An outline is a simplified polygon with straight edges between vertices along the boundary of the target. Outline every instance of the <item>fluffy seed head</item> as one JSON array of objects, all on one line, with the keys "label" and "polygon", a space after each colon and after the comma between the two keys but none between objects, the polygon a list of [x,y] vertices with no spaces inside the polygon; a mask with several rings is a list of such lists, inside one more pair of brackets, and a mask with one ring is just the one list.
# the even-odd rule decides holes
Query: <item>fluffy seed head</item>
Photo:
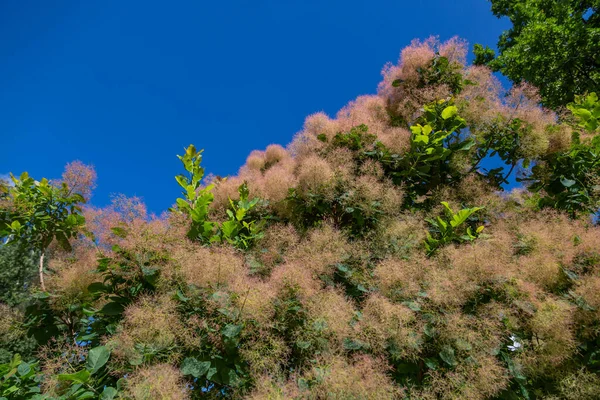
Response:
[{"label": "fluffy seed head", "polygon": [[126,392],[129,397],[135,400],[185,400],[189,398],[189,390],[184,383],[180,370],[169,364],[157,364],[155,365],[139,369],[136,371],[127,379]]}]

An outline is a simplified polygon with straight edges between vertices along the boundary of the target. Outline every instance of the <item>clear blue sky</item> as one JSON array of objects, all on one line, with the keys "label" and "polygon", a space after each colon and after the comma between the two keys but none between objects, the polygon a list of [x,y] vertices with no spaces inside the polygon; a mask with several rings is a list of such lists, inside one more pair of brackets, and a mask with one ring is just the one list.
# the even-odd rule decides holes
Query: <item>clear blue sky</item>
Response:
[{"label": "clear blue sky", "polygon": [[111,193],[142,196],[151,210],[158,213],[170,206],[180,192],[173,176],[182,170],[176,156],[190,142],[205,150],[204,165],[208,171],[220,175],[235,174],[251,150],[264,148],[271,143],[288,144],[307,115],[321,110],[331,115],[357,95],[374,93],[384,64],[398,59],[399,51],[413,39],[437,35],[443,40],[457,34],[472,43],[495,44],[500,33],[509,27],[508,21],[494,18],[487,0],[423,1],[319,1],[307,0],[275,1],[30,1],[22,0],[0,2],[0,174],[28,172],[35,177],[59,177],[65,163],[76,159],[95,165],[99,178],[92,204],[107,205]]}]

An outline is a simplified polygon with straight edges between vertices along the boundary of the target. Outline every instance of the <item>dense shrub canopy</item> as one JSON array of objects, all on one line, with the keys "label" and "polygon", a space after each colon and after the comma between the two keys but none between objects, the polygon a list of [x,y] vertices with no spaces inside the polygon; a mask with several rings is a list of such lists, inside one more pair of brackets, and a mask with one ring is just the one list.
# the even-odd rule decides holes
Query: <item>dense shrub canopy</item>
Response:
[{"label": "dense shrub canopy", "polygon": [[[50,245],[45,291],[32,290],[27,310],[0,304],[0,336],[16,341],[36,340],[37,349],[0,366],[0,397],[51,399],[113,398],[136,399],[239,398],[266,399],[382,399],[595,398],[600,391],[600,248],[600,229],[589,216],[598,209],[600,156],[598,133],[590,118],[600,118],[597,97],[578,98],[568,118],[540,107],[536,88],[523,84],[505,92],[487,67],[465,67],[466,43],[456,38],[442,44],[435,39],[414,42],[402,51],[398,64],[386,65],[376,94],[358,97],[332,118],[321,112],[310,116],[287,149],[277,144],[251,153],[237,175],[225,179],[203,176],[200,153],[191,145],[180,158],[187,175],[176,176],[184,192],[167,215],[150,217],[140,199],[119,197],[107,208],[83,207],[86,225],[67,251]],[[1,197],[5,227],[9,225],[16,192],[5,184]],[[529,186],[507,193],[501,188],[515,174]],[[68,175],[76,182],[91,174]]]}]

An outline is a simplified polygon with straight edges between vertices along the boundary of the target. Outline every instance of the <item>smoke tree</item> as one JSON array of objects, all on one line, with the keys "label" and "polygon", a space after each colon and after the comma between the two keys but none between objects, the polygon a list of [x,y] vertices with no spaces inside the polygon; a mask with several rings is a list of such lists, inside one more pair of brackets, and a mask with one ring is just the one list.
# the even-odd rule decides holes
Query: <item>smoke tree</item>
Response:
[{"label": "smoke tree", "polygon": [[[576,97],[568,114],[557,114],[542,106],[538,89],[525,83],[505,91],[486,66],[466,66],[466,42],[456,38],[443,42],[432,38],[412,43],[402,51],[398,63],[385,65],[376,94],[358,97],[332,117],[322,113],[312,114],[287,148],[275,144],[252,152],[236,176],[204,178],[200,152],[190,145],[180,158],[188,174],[175,176],[184,193],[168,214],[150,216],[140,199],[117,196],[107,208],[86,207],[81,210],[95,239],[73,235],[83,221],[78,217],[81,198],[60,187],[22,177],[1,198],[4,236],[36,245],[50,238],[71,243],[71,252],[54,253],[45,284],[47,293],[32,297],[26,311],[0,306],[0,334],[37,341],[36,351],[0,365],[0,395],[9,398],[64,399],[185,399],[210,398],[289,399],[493,399],[538,398],[595,399],[600,389],[600,251],[600,228],[591,217],[597,205],[597,96]],[[61,210],[42,230],[32,228],[52,205]],[[505,182],[516,176],[526,184],[516,191],[504,192]]]}]

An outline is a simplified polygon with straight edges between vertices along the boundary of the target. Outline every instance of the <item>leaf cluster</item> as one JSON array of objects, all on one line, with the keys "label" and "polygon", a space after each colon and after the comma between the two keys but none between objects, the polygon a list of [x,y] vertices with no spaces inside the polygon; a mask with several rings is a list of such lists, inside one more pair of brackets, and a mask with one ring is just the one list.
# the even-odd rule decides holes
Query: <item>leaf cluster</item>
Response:
[{"label": "leaf cluster", "polygon": [[81,214],[80,204],[86,202],[80,194],[70,192],[68,186],[64,183],[57,187],[44,178],[40,181],[36,181],[25,172],[18,179],[11,174],[11,178],[14,186],[6,188],[11,206],[0,210],[0,237],[5,237],[10,242],[21,242],[39,251],[45,250],[54,239],[65,249],[70,250],[69,240],[75,237],[86,221]]},{"label": "leaf cluster", "polygon": [[102,400],[113,400],[118,392],[116,388],[107,385],[111,380],[105,367],[110,357],[110,351],[104,346],[90,348],[83,362],[76,362],[75,365],[69,364],[70,373],[57,374],[57,379],[60,384],[59,393],[55,396],[51,396],[41,393],[40,383],[44,377],[39,370],[39,362],[29,363],[21,359],[20,355],[16,354],[8,364],[0,364],[0,399],[10,399],[19,400],[23,399],[40,400],[80,400],[94,398]]},{"label": "leaf cluster", "polygon": [[184,198],[177,198],[177,208],[171,210],[185,213],[191,217],[191,225],[187,235],[191,240],[197,240],[207,244],[225,241],[239,248],[246,249],[250,247],[254,241],[262,237],[262,231],[266,223],[266,220],[258,221],[252,219],[252,212],[261,200],[257,198],[249,200],[249,191],[246,183],[242,184],[238,189],[240,200],[229,200],[231,209],[227,210],[228,220],[220,224],[209,220],[209,208],[214,199],[212,191],[214,184],[203,187],[201,183],[205,170],[200,166],[203,150],[197,151],[194,146],[190,145],[183,156],[178,156],[190,176],[178,175],[174,178],[184,190]]},{"label": "leaf cluster", "polygon": [[599,7],[597,1],[589,0],[584,1],[574,0],[557,1],[539,0],[491,0],[493,13],[499,17],[508,17],[512,23],[512,27],[500,36],[498,42],[499,55],[495,58],[493,51],[480,45],[475,48],[476,63],[489,65],[493,69],[501,72],[515,83],[528,82],[539,88],[543,104],[548,107],[556,109],[573,101],[576,95],[587,92],[600,91],[600,42],[598,38],[600,27]]},{"label": "leaf cluster", "polygon": [[475,240],[484,229],[484,225],[479,225],[474,232],[467,222],[475,213],[484,207],[464,208],[455,214],[447,202],[442,202],[448,218],[437,217],[436,219],[428,219],[427,221],[430,225],[432,229],[428,232],[425,244],[428,255],[432,255],[438,248],[452,242],[469,242]]},{"label": "leaf cluster", "polygon": [[576,121],[576,127],[583,128],[587,135],[591,134],[593,137],[582,140],[578,131],[574,132],[571,146],[567,151],[554,153],[549,155],[532,168],[532,175],[521,180],[529,183],[529,190],[541,193],[539,201],[540,207],[550,207],[566,211],[574,217],[583,213],[584,215],[597,212],[600,207],[600,130],[598,123],[600,116],[600,103],[596,94],[592,93],[587,96],[578,96],[577,101],[568,105]]}]

